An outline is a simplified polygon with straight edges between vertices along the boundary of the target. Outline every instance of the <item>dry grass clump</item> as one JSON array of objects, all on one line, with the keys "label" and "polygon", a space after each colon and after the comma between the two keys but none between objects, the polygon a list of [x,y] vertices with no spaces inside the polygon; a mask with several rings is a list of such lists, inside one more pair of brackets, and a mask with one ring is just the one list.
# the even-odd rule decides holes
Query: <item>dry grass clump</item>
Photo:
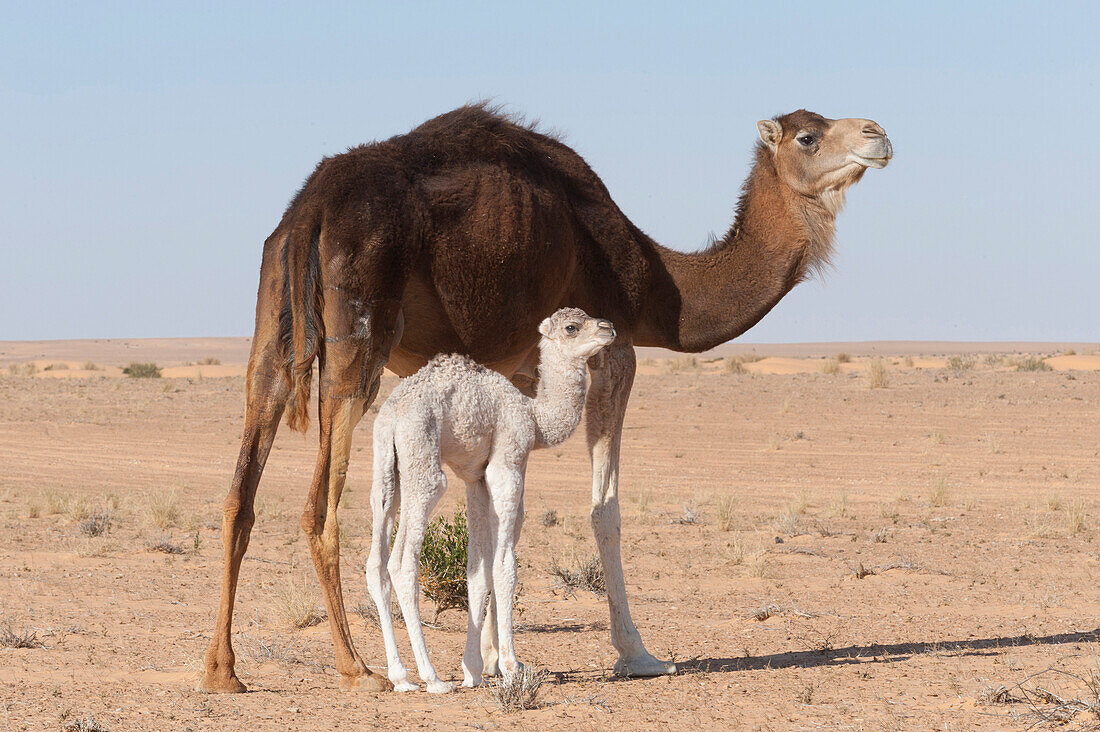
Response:
[{"label": "dry grass clump", "polygon": [[93,717],[89,716],[75,719],[68,722],[62,727],[63,732],[108,732],[108,728]]},{"label": "dry grass clump", "polygon": [[929,500],[932,506],[937,507],[941,507],[947,504],[948,500],[948,492],[945,479],[941,477],[934,480],[929,492]]},{"label": "dry grass clump", "polygon": [[736,358],[728,358],[724,360],[724,367],[726,372],[733,374],[742,374],[746,372],[743,362]]},{"label": "dry grass clump", "polygon": [[54,489],[48,489],[42,492],[42,497],[45,503],[47,515],[54,515],[64,513],[68,502],[66,496]]},{"label": "dry grass clump", "polygon": [[41,648],[45,647],[43,642],[38,639],[36,631],[30,630],[22,633],[18,633],[13,630],[10,624],[6,623],[0,630],[0,648],[25,649]]},{"label": "dry grass clump", "polygon": [[132,362],[123,369],[123,373],[132,378],[159,378],[162,376],[160,368],[154,363],[148,363]]},{"label": "dry grass clump", "polygon": [[537,700],[538,693],[549,674],[543,669],[536,669],[531,666],[524,666],[520,672],[495,679],[490,679],[488,685],[490,694],[500,709],[506,713],[512,713],[523,710],[535,709],[540,706]]},{"label": "dry grass clump", "polygon": [[832,358],[825,361],[822,366],[822,373],[829,375],[834,375],[840,372],[840,362],[838,358]]},{"label": "dry grass clump", "polygon": [[213,357],[208,356],[204,358],[197,363],[200,365],[220,365],[221,363],[220,359]]},{"label": "dry grass clump", "polygon": [[450,522],[442,515],[428,525],[422,545],[419,569],[419,579],[424,595],[435,604],[435,623],[440,613],[448,609],[468,609],[466,568],[467,562],[468,532],[466,513],[461,510],[454,514]]},{"label": "dry grass clump", "polygon": [[1075,534],[1084,531],[1086,527],[1085,519],[1086,517],[1084,500],[1078,499],[1067,504],[1066,509],[1066,522],[1067,528],[1070,534]]},{"label": "dry grass clump", "polygon": [[835,359],[838,364],[843,363],[849,363],[851,360],[851,356],[846,352],[840,352],[836,354]]},{"label": "dry grass clump", "polygon": [[81,369],[89,371],[97,371],[102,368],[92,361],[87,361],[82,364]]},{"label": "dry grass clump", "polygon": [[736,500],[734,496],[725,495],[719,497],[717,501],[717,514],[718,526],[721,531],[727,532],[731,530],[734,525]]},{"label": "dry grass clump", "polygon": [[598,556],[592,556],[582,562],[576,563],[574,567],[563,567],[556,562],[550,566],[550,574],[555,577],[566,592],[567,597],[579,589],[587,590],[597,595],[602,595],[606,593],[606,585],[604,573]]},{"label": "dry grass clump", "polygon": [[688,355],[683,355],[664,360],[665,373],[670,374],[676,374],[685,371],[693,372],[698,371],[700,367],[698,359],[694,356]]},{"label": "dry grass clump", "polygon": [[749,556],[746,565],[749,576],[756,578],[766,578],[771,572],[771,565],[766,550],[760,549]]},{"label": "dry grass clump", "polygon": [[1033,372],[1040,371],[1053,371],[1052,367],[1042,358],[1030,356],[1014,359],[1010,364],[1015,366],[1017,371],[1029,371]]},{"label": "dry grass clump", "polygon": [[12,363],[8,365],[8,369],[9,375],[16,376],[33,377],[38,371],[37,363],[31,362],[23,364],[18,364]]},{"label": "dry grass clump", "polygon": [[43,371],[68,370],[68,365],[64,363],[51,363],[43,367]]},{"label": "dry grass clump", "polygon": [[156,528],[166,529],[176,525],[180,516],[179,499],[178,492],[165,490],[148,494],[146,498],[146,504],[149,520]]},{"label": "dry grass clump", "polygon": [[740,533],[737,533],[732,542],[727,543],[724,553],[727,563],[736,566],[740,565],[744,563],[745,555],[744,545]]},{"label": "dry grass clump", "polygon": [[973,369],[975,365],[975,359],[968,355],[953,355],[947,358],[946,365],[947,369],[957,374]]},{"label": "dry grass clump", "polygon": [[150,551],[163,553],[171,555],[181,555],[185,553],[185,548],[180,544],[174,543],[166,536],[148,544],[147,547]]},{"label": "dry grass clump", "polygon": [[547,509],[540,518],[541,525],[547,528],[559,525],[561,522],[555,509]]},{"label": "dry grass clump", "polygon": [[869,362],[868,366],[869,388],[886,388],[888,381],[884,361],[881,357],[876,357]]},{"label": "dry grass clump", "polygon": [[79,524],[79,530],[84,536],[93,537],[97,537],[102,535],[108,531],[111,525],[111,515],[109,511],[105,510],[100,512],[95,512],[82,519]]},{"label": "dry grass clump", "polygon": [[322,623],[326,616],[324,611],[317,606],[314,595],[292,579],[288,578],[280,584],[272,594],[274,602],[274,610],[280,624],[290,628],[299,629],[310,627]]},{"label": "dry grass clump", "polygon": [[[364,621],[375,627],[380,627],[380,622],[377,607],[373,601],[361,602],[354,607],[352,611],[360,615]],[[391,601],[390,607],[392,622],[404,622],[403,616],[399,604]]]}]

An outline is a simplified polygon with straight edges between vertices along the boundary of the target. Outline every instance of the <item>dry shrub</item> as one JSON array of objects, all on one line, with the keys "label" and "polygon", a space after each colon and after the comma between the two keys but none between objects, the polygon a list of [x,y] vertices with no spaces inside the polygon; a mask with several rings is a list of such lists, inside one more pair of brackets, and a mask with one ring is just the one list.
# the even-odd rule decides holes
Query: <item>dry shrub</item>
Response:
[{"label": "dry shrub", "polygon": [[1086,517],[1084,500],[1078,499],[1070,502],[1066,507],[1066,522],[1067,528],[1070,534],[1075,534],[1084,531],[1086,527],[1085,519]]},{"label": "dry shrub", "polygon": [[162,376],[160,368],[154,363],[132,362],[123,369],[123,373],[128,376],[134,378],[159,378]]},{"label": "dry shrub", "polygon": [[975,359],[968,355],[953,355],[947,358],[946,364],[946,368],[957,375],[972,369],[975,365]]},{"label": "dry shrub", "polygon": [[904,356],[903,363],[905,367],[910,368],[914,367],[914,359],[910,356]]},{"label": "dry shrub", "polygon": [[95,362],[91,361],[86,361],[81,366],[82,370],[95,371],[102,370]]},{"label": "dry shrub", "polygon": [[683,355],[665,360],[664,364],[666,373],[671,374],[676,374],[685,371],[698,371],[700,367],[698,360],[695,356],[687,355]]},{"label": "dry shrub", "polygon": [[745,556],[745,552],[742,538],[739,531],[735,536],[732,542],[728,543],[724,551],[727,563],[735,566],[743,564]]},{"label": "dry shrub", "polygon": [[770,573],[771,567],[766,550],[758,550],[748,557],[747,567],[750,577],[761,578],[766,578]]},{"label": "dry shrub", "polygon": [[181,555],[185,553],[185,549],[182,545],[171,542],[169,538],[166,536],[148,544],[147,546],[150,551],[163,553],[171,555]]},{"label": "dry shrub", "polygon": [[150,522],[157,528],[166,529],[173,526],[178,522],[180,514],[178,494],[174,491],[163,490],[158,492],[148,494],[146,498],[146,505]]},{"label": "dry shrub", "polygon": [[92,514],[87,497],[81,496],[79,497],[73,497],[66,501],[64,509],[64,513],[69,520],[73,522],[80,522]]},{"label": "dry shrub", "polygon": [[840,364],[839,360],[834,358],[835,359],[827,359],[822,366],[822,373],[829,375],[834,375],[840,372]]},{"label": "dry shrub", "polygon": [[941,507],[947,504],[948,500],[948,493],[945,479],[941,477],[934,480],[930,489],[929,496],[929,500],[932,506],[937,507]]},{"label": "dry shrub", "polygon": [[1042,358],[1030,356],[1015,358],[1012,362],[1017,371],[1029,371],[1033,372],[1040,371],[1053,371],[1052,367]]},{"label": "dry shrub", "polygon": [[500,709],[506,713],[512,713],[523,710],[535,709],[540,706],[537,700],[537,696],[548,675],[547,671],[541,669],[537,670],[530,666],[524,666],[520,672],[495,679],[490,679],[488,684],[490,693]]},{"label": "dry shrub", "polygon": [[289,577],[276,588],[272,595],[274,602],[274,610],[280,624],[290,628],[299,629],[310,627],[322,623],[326,617],[325,612],[317,606],[314,595]]},{"label": "dry shrub", "polygon": [[540,518],[541,525],[547,528],[559,525],[561,522],[555,509],[547,509]]},{"label": "dry shrub", "polygon": [[220,359],[213,357],[207,356],[197,363],[200,365],[220,365],[221,363]]},{"label": "dry shrub", "polygon": [[44,644],[38,639],[36,631],[30,630],[20,633],[15,632],[12,628],[10,624],[5,624],[0,630],[0,648],[25,649],[44,648]]},{"label": "dry shrub", "polygon": [[742,361],[736,358],[728,358],[724,360],[724,367],[726,372],[733,374],[742,374],[746,372],[746,370]]},{"label": "dry shrub", "polygon": [[601,563],[598,556],[592,556],[582,562],[576,563],[574,567],[564,567],[555,562],[550,568],[550,572],[565,590],[567,595],[571,595],[578,589],[587,590],[597,595],[602,595],[606,593],[606,583]]},{"label": "dry shrub", "polygon": [[838,364],[843,363],[849,363],[851,360],[851,355],[845,352],[841,352],[836,354],[835,359]]},{"label": "dry shrub", "polygon": [[43,492],[42,496],[46,506],[46,513],[49,515],[55,515],[65,512],[68,501],[65,496],[55,489],[48,489]]},{"label": "dry shrub", "polygon": [[105,511],[93,513],[81,520],[79,525],[79,529],[82,534],[89,537],[97,537],[102,535],[108,531],[111,525],[111,516],[110,511]]},{"label": "dry shrub", "polygon": [[718,526],[721,531],[727,532],[733,529],[735,515],[736,497],[725,495],[719,497],[717,501],[717,512]]},{"label": "dry shrub", "polygon": [[881,357],[876,357],[870,361],[868,365],[869,387],[873,389],[886,387],[888,382],[885,365]]},{"label": "dry shrub", "polygon": [[67,722],[62,728],[63,732],[108,732],[108,728],[93,717],[88,716],[79,718]]},{"label": "dry shrub", "polygon": [[43,371],[68,370],[68,365],[64,363],[50,363],[43,368]]}]

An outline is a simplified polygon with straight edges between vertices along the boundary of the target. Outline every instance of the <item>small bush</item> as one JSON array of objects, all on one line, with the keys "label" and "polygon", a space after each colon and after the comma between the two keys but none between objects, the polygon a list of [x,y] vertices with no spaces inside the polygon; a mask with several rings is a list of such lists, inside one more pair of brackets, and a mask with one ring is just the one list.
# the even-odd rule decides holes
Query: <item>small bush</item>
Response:
[{"label": "small bush", "polygon": [[666,359],[664,364],[666,373],[671,374],[677,374],[683,371],[695,371],[699,370],[699,364],[698,360],[695,356],[683,355],[674,358]]},{"label": "small bush", "polygon": [[849,363],[851,360],[851,355],[845,352],[841,352],[836,354],[835,358],[838,364],[843,363]]},{"label": "small bush", "polygon": [[1016,371],[1053,371],[1052,367],[1042,358],[1028,356],[1020,358],[1015,361]]},{"label": "small bush", "polygon": [[82,370],[95,371],[102,370],[95,362],[91,361],[87,361],[82,364]]},{"label": "small bush", "polygon": [[208,356],[199,361],[199,365],[220,365],[221,363],[220,359],[213,357]]},{"label": "small bush", "polygon": [[68,722],[61,728],[65,732],[108,732],[108,728],[94,718],[90,717],[82,717]]},{"label": "small bush", "polygon": [[435,603],[435,619],[442,612],[449,609],[468,609],[466,565],[467,561],[468,532],[466,512],[459,510],[449,521],[441,515],[428,525],[422,545],[419,567],[419,576],[421,587],[426,597]]},{"label": "small bush", "polygon": [[304,589],[293,580],[289,578],[279,585],[273,594],[275,612],[281,624],[294,629],[301,629],[317,625],[324,621],[326,614],[317,605],[313,594]]},{"label": "small bush", "polygon": [[538,708],[537,696],[548,675],[545,670],[537,670],[529,666],[524,666],[521,672],[490,680],[488,685],[492,697],[502,711],[509,713]]},{"label": "small bush", "polygon": [[975,366],[975,362],[974,358],[966,355],[951,355],[946,362],[946,368],[958,374],[970,370]]},{"label": "small bush", "polygon": [[822,373],[829,375],[834,375],[840,372],[840,361],[835,358],[831,359],[827,359],[822,366]]},{"label": "small bush", "polygon": [[736,498],[732,496],[726,495],[719,497],[717,504],[717,512],[718,526],[721,531],[728,532],[734,527]]},{"label": "small bush", "polygon": [[1085,501],[1078,499],[1070,502],[1066,507],[1066,518],[1067,528],[1070,534],[1075,534],[1083,531],[1086,527],[1086,522]]},{"label": "small bush", "polygon": [[16,633],[9,624],[5,624],[0,630],[0,648],[26,649],[41,648],[45,646],[37,637],[36,631],[27,631],[23,633]]},{"label": "small bush", "polygon": [[93,513],[80,521],[79,528],[80,532],[85,536],[94,537],[100,536],[110,529],[111,521],[111,516],[108,510],[98,513]]},{"label": "small bush", "polygon": [[562,587],[566,590],[566,595],[571,594],[578,589],[584,589],[599,595],[606,594],[606,583],[601,563],[598,556],[592,556],[572,568],[567,568],[559,565],[555,562],[550,569],[551,574],[556,577]]},{"label": "small bush", "polygon": [[163,553],[171,555],[181,555],[185,553],[185,549],[182,545],[171,542],[168,536],[165,536],[147,545],[148,551]]},{"label": "small bush", "polygon": [[150,521],[156,528],[166,529],[176,524],[179,518],[179,495],[173,491],[162,491],[148,495],[146,502]]},{"label": "small bush", "polygon": [[932,506],[939,507],[946,505],[948,498],[948,493],[945,480],[942,478],[937,478],[933,483],[929,493],[929,500]]},{"label": "small bush", "polygon": [[68,370],[68,365],[64,363],[51,363],[44,367],[43,366],[43,371]]},{"label": "small bush", "polygon": [[11,376],[21,376],[32,377],[38,372],[38,366],[33,362],[29,362],[24,364],[18,364],[12,363],[8,365],[8,371]]},{"label": "small bush", "polygon": [[547,509],[542,515],[540,519],[542,526],[549,528],[557,525],[561,522],[555,509]]},{"label": "small bush", "polygon": [[881,358],[876,357],[868,364],[869,387],[873,389],[878,388],[885,388],[888,382],[884,363]]},{"label": "small bush", "polygon": [[147,363],[131,362],[128,366],[123,369],[123,373],[128,376],[134,378],[159,378],[162,376],[160,368],[154,363]]},{"label": "small bush", "polygon": [[728,358],[724,360],[724,368],[728,373],[735,374],[742,374],[746,372],[746,370],[742,361],[736,358]]}]

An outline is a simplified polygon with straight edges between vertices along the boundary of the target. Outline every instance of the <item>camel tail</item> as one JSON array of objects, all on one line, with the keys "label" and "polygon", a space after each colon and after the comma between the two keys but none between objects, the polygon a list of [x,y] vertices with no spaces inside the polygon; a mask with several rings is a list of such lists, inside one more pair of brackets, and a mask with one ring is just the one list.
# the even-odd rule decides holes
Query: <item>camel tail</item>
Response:
[{"label": "camel tail", "polygon": [[280,318],[280,341],[284,362],[283,368],[293,388],[287,411],[287,424],[293,430],[306,432],[309,422],[308,414],[314,359],[319,360],[323,367],[322,326],[323,292],[320,281],[319,246],[321,227],[318,223],[310,226],[295,225],[284,240],[283,257],[284,286],[283,291],[283,307]]}]

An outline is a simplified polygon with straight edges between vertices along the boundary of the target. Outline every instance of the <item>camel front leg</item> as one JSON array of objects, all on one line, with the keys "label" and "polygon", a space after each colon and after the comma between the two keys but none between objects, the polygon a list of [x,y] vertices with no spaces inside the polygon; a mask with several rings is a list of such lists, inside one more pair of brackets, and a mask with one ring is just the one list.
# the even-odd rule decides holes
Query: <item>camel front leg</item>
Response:
[{"label": "camel front leg", "polygon": [[618,498],[619,453],[624,416],[635,371],[635,354],[630,345],[612,347],[590,360],[591,383],[586,406],[586,432],[593,473],[591,519],[605,577],[610,615],[611,641],[620,655],[613,669],[617,675],[646,677],[676,673],[675,664],[657,659],[647,651],[630,615],[620,554],[620,514]]}]

